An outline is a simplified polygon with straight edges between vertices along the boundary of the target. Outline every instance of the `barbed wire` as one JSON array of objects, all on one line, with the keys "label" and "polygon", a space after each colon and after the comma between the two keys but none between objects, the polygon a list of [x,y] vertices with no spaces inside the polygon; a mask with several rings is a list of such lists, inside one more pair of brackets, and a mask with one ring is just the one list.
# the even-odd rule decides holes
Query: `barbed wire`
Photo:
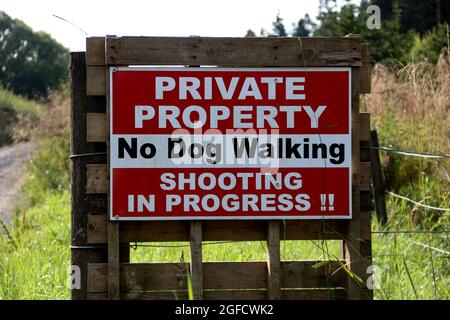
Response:
[{"label": "barbed wire", "polygon": [[450,210],[449,208],[444,208],[436,207],[424,204],[421,203],[409,198],[394,193],[386,190],[386,193],[392,196],[412,203],[418,206],[424,207],[432,210],[443,211],[449,212]]},{"label": "barbed wire", "polygon": [[383,146],[376,147],[372,146],[361,146],[362,148],[369,149],[373,149],[382,151],[386,151],[410,156],[422,157],[427,158],[435,158],[446,159],[450,159],[450,155],[440,154],[435,154],[422,152],[410,151],[395,149]]},{"label": "barbed wire", "polygon": [[409,239],[405,239],[409,242],[416,245],[441,253],[448,255],[450,255],[450,252],[430,245],[424,244],[420,242],[414,241]]}]

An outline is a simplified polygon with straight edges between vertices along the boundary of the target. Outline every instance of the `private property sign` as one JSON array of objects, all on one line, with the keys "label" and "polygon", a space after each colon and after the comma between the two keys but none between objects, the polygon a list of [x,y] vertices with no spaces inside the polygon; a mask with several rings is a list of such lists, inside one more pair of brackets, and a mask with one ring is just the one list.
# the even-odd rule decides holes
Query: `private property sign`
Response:
[{"label": "private property sign", "polygon": [[246,219],[328,219],[351,218],[351,68],[149,68],[120,67],[110,69],[110,204],[111,219],[120,220]]}]

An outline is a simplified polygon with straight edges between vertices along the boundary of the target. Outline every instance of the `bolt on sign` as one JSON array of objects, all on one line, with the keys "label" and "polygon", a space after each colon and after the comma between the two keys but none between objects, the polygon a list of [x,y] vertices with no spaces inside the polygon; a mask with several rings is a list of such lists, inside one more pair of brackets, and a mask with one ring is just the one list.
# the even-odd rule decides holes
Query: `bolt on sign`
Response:
[{"label": "bolt on sign", "polygon": [[124,220],[242,219],[351,219],[351,68],[159,68],[111,67],[110,72],[110,161],[111,219]]}]

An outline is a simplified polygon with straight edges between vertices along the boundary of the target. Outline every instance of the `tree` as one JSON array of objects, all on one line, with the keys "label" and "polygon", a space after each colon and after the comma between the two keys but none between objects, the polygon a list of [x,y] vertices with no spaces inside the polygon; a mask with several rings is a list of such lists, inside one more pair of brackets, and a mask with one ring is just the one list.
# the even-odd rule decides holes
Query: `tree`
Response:
[{"label": "tree", "polygon": [[411,51],[411,58],[415,60],[420,59],[426,59],[433,63],[437,63],[438,59],[444,47],[447,49],[447,55],[449,51],[449,47],[450,37],[449,30],[450,26],[447,24],[440,24],[440,25],[427,32],[422,38],[418,37],[416,39],[414,46]]},{"label": "tree", "polygon": [[405,63],[409,58],[409,53],[414,41],[414,32],[401,33],[401,21],[402,11],[398,4],[393,6],[392,15],[388,18],[383,18],[381,28],[372,30],[368,29],[366,23],[368,17],[367,8],[371,3],[366,0],[362,0],[359,5],[352,3],[348,0],[340,9],[337,8],[335,0],[322,0],[319,16],[320,25],[314,32],[314,36],[331,36],[335,37],[344,36],[350,33],[356,34],[360,34],[363,40],[370,43],[373,60],[386,62],[399,60]]},{"label": "tree", "polygon": [[311,35],[316,25],[311,19],[309,15],[310,14],[305,14],[304,18],[301,18],[295,27],[292,35],[296,37],[307,37]]},{"label": "tree", "polygon": [[285,27],[283,23],[283,19],[281,18],[279,12],[276,17],[276,18],[275,22],[272,23],[273,27],[273,30],[275,34],[281,37],[283,37],[287,36],[287,33]]},{"label": "tree", "polygon": [[58,89],[63,82],[66,81],[68,70],[68,50],[52,38],[49,34],[42,32],[34,32],[25,24],[21,21],[10,17],[5,13],[0,11],[0,41],[2,50],[0,52],[0,85],[1,85],[17,94],[24,95],[28,97],[46,97],[50,90]]},{"label": "tree", "polygon": [[254,33],[252,29],[248,29],[246,34],[245,37],[256,37],[256,34]]},{"label": "tree", "polygon": [[394,1],[390,0],[372,0],[372,3],[379,6],[384,17],[390,19],[395,13],[395,5],[399,6],[402,12],[402,15],[400,21],[400,31],[403,33],[413,30],[423,35],[434,27],[441,23],[450,23],[450,1],[446,0],[398,0]]}]

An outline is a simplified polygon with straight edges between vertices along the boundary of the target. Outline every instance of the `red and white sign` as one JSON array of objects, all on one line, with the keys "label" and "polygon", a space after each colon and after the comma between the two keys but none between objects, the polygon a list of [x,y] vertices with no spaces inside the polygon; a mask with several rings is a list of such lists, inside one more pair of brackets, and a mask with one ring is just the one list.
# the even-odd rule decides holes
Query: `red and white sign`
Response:
[{"label": "red and white sign", "polygon": [[124,67],[110,69],[110,157],[111,219],[126,220],[241,219],[326,219],[351,218],[351,68],[265,68],[261,69],[221,68],[142,68]]}]

